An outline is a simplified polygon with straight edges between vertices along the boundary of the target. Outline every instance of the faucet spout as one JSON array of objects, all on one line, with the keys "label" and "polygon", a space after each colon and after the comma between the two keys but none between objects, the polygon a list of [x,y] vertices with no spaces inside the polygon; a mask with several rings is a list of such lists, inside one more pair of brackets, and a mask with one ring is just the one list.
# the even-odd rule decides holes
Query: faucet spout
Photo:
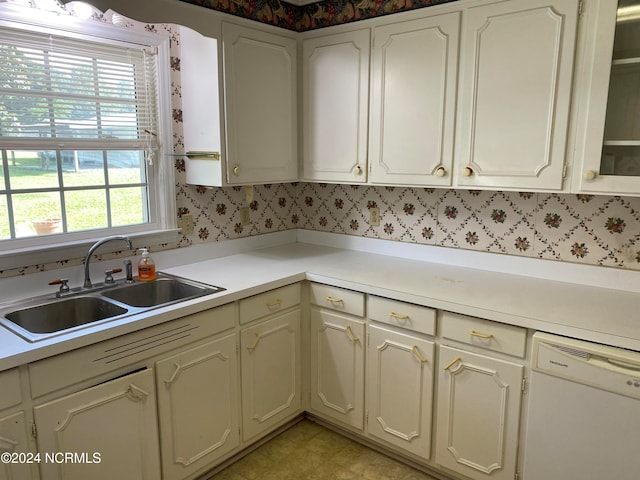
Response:
[{"label": "faucet spout", "polygon": [[98,241],[90,247],[84,260],[84,281],[83,288],[92,288],[92,283],[90,277],[89,266],[91,258],[95,251],[102,245],[110,241],[120,240],[125,242],[130,250],[133,250],[133,246],[131,241],[129,237],[125,236],[109,236],[111,237],[106,237]]}]

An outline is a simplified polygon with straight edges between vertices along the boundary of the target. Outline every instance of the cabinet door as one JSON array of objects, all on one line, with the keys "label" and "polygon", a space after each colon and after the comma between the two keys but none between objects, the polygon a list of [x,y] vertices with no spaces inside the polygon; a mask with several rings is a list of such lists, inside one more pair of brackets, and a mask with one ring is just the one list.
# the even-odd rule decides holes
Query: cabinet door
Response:
[{"label": "cabinet door", "polygon": [[40,454],[73,454],[76,461],[64,462],[40,462],[41,480],[114,480],[157,480],[160,476],[155,388],[153,370],[147,369],[85,390],[34,408],[38,447]]},{"label": "cabinet door", "polygon": [[303,92],[303,147],[304,179],[315,181],[362,183],[367,181],[367,147],[370,34],[368,29],[304,40],[302,44]]},{"label": "cabinet door", "polygon": [[267,430],[282,421],[300,412],[301,407],[300,380],[300,310],[295,310],[241,331],[242,396],[243,416],[243,439],[247,440]]},{"label": "cabinet door", "polygon": [[414,185],[450,185],[452,176],[454,126],[460,14],[456,12],[450,14],[399,23],[375,28],[372,55],[372,82],[369,161],[371,165],[371,182],[376,183]]},{"label": "cabinet door", "polygon": [[461,74],[456,157],[456,181],[458,185],[523,189],[562,189],[563,180],[579,0],[512,0],[467,8],[463,18],[461,40]]},{"label": "cabinet door", "polygon": [[370,434],[427,460],[430,456],[433,385],[434,343],[415,336],[403,334],[371,325],[369,331],[367,366],[367,388],[368,430]]},{"label": "cabinet door", "polygon": [[181,479],[214,462],[219,458],[239,445],[238,381],[238,366],[236,348],[236,335],[232,334],[188,350],[158,362],[156,367],[162,455],[163,479]]},{"label": "cabinet door", "polygon": [[638,111],[640,103],[640,24],[633,19],[635,6],[626,2],[612,0],[608,2],[589,2],[586,10],[584,43],[586,52],[583,66],[577,70],[579,74],[577,84],[579,108],[577,143],[575,158],[576,166],[574,170],[574,191],[636,195],[640,193],[640,125]]},{"label": "cabinet door", "polygon": [[184,145],[186,157],[185,164],[187,183],[210,186],[223,186],[223,180],[220,156],[221,150],[221,120],[219,77],[218,46],[217,39],[204,36],[189,28],[180,25],[180,71]]},{"label": "cabinet door", "polygon": [[474,479],[512,480],[515,476],[516,466],[521,398],[521,389],[524,367],[520,365],[440,345],[437,423],[436,463]]},{"label": "cabinet door", "polygon": [[232,184],[298,181],[297,160],[297,91],[296,40],[227,23],[223,23],[224,83],[226,118],[227,181]]},{"label": "cabinet door", "polygon": [[[19,412],[0,419],[0,454],[5,453],[22,453],[29,452],[26,424],[24,412]],[[25,462],[8,462],[2,461],[0,464],[0,480],[9,480],[22,479],[27,480],[32,478],[31,471],[31,465]]]},{"label": "cabinet door", "polygon": [[364,343],[365,326],[364,322],[331,312],[315,308],[311,309],[311,408],[318,413],[359,429],[363,429],[364,375]]}]

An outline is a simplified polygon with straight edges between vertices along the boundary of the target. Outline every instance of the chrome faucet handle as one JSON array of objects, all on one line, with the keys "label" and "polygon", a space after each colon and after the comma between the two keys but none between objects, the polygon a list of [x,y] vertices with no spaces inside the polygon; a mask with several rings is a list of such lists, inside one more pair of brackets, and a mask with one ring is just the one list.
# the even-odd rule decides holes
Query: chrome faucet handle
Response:
[{"label": "chrome faucet handle", "polygon": [[57,293],[56,291],[56,297],[60,297],[65,293],[69,293],[70,289],[68,285],[68,279],[57,279],[47,283],[50,285],[61,285]]},{"label": "chrome faucet handle", "polygon": [[105,278],[104,283],[107,284],[111,284],[115,283],[113,276],[114,273],[118,273],[122,272],[122,268],[116,268],[114,269],[106,270],[105,273]]}]

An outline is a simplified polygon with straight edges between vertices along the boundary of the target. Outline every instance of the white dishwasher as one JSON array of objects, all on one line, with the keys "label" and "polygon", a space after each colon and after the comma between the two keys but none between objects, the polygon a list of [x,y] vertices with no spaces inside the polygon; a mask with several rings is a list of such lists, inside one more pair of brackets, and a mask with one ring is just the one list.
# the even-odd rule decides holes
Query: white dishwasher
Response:
[{"label": "white dishwasher", "polygon": [[524,450],[522,480],[640,480],[640,353],[538,332],[533,336],[533,356]]}]

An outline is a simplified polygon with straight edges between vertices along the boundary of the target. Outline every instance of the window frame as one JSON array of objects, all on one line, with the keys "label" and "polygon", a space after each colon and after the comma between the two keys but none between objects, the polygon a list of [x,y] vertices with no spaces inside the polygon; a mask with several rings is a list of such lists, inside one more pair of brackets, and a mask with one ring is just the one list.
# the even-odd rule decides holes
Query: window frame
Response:
[{"label": "window frame", "polygon": [[91,19],[86,20],[36,9],[4,3],[0,3],[0,25],[5,27],[61,35],[71,38],[105,42],[111,44],[122,42],[155,48],[157,52],[158,136],[158,148],[152,164],[147,166],[149,199],[149,223],[49,235],[0,240],[0,270],[36,265],[83,257],[89,245],[101,238],[112,235],[129,235],[135,246],[150,246],[177,241],[179,231],[177,227],[175,181],[175,172],[172,160],[173,140],[171,107],[170,36],[147,33]]}]

